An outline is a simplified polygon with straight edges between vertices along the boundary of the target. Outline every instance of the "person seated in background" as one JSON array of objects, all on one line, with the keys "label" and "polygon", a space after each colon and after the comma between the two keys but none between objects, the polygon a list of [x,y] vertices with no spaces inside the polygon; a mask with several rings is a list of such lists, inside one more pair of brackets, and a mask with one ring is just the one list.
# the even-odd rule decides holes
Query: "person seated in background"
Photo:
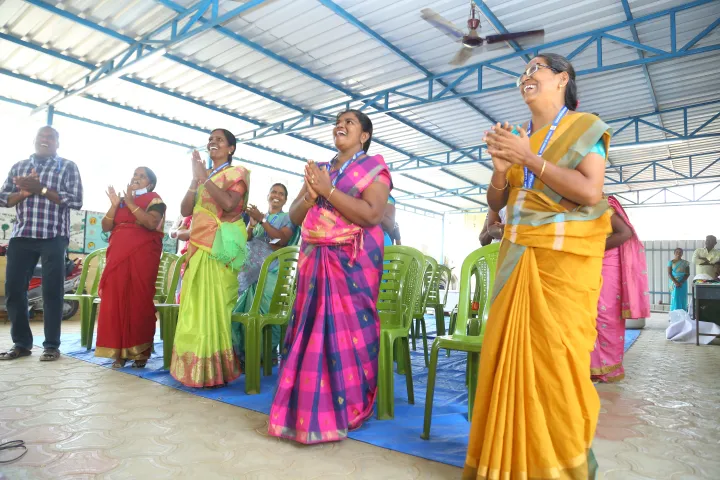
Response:
[{"label": "person seated in background", "polygon": [[[247,227],[248,241],[248,255],[246,263],[241,267],[238,277],[239,291],[239,297],[233,312],[240,313],[246,313],[250,311],[254,298],[257,293],[258,282],[263,264],[272,253],[288,245],[294,235],[296,228],[291,222],[288,214],[282,210],[287,201],[288,193],[286,186],[278,182],[272,186],[267,198],[268,206],[267,214],[263,213],[255,205],[249,205],[246,211],[250,217],[250,221]],[[260,292],[262,299],[260,306],[260,314],[267,314],[270,308],[270,304],[278,277],[279,267],[278,262],[274,261],[268,270],[268,274],[264,290]],[[241,323],[233,322],[232,327],[233,345],[244,370],[244,334],[245,327]],[[278,324],[271,326],[272,338],[273,359],[277,360],[281,329]]]},{"label": "person seated in background", "polygon": [[156,311],[154,303],[155,287],[162,253],[163,223],[166,207],[159,195],[153,191],[157,183],[157,176],[148,167],[138,167],[125,191],[120,197],[111,185],[106,193],[112,204],[102,221],[102,231],[111,233],[106,254],[106,263],[99,286],[99,294],[102,300],[99,311],[95,356],[114,359],[113,368],[122,368],[128,359],[133,361],[133,368],[144,368],[151,354],[156,322]]},{"label": "person seated in background", "polygon": [[705,248],[696,249],[693,254],[692,261],[696,268],[696,278],[701,275],[706,275],[714,279],[717,278],[718,274],[717,270],[720,265],[720,250],[716,249],[717,241],[716,237],[712,235],[706,236],[705,244]]},{"label": "person seated in background", "polygon": [[[188,249],[191,231],[191,224],[192,216],[187,216],[182,219],[177,227],[170,232],[170,237],[184,243],[179,250],[179,254],[182,255],[186,253]],[[178,282],[175,294],[175,300],[178,305],[180,302],[180,295],[182,284],[182,279],[188,262],[183,262],[178,278]]]},{"label": "person seated in background", "polygon": [[492,243],[499,242],[502,238],[504,231],[506,215],[506,209],[504,208],[497,212],[491,209],[488,209],[488,213],[479,238],[482,247]]}]

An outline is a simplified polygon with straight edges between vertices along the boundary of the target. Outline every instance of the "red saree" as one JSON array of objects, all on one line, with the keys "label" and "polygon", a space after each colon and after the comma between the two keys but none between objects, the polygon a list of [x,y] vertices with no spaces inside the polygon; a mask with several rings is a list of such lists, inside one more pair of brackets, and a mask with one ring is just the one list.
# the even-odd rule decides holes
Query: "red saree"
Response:
[{"label": "red saree", "polygon": [[[126,206],[117,210],[106,256],[106,264],[99,286],[99,294],[101,298],[95,356],[117,359],[140,360],[148,359],[152,349],[156,321],[154,301],[155,287],[162,251],[162,241],[163,235],[161,231],[151,231],[137,224],[135,218]],[[136,205],[146,211],[152,206],[162,204],[160,196],[152,191],[136,198]]]}]

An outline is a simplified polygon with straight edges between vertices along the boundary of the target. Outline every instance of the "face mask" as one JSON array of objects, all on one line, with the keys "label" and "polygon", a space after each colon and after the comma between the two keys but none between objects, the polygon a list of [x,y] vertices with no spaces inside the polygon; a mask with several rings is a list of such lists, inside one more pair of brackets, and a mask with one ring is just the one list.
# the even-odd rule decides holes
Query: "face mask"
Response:
[{"label": "face mask", "polygon": [[147,188],[143,188],[141,189],[135,190],[135,195],[138,196],[148,193],[148,192]]}]

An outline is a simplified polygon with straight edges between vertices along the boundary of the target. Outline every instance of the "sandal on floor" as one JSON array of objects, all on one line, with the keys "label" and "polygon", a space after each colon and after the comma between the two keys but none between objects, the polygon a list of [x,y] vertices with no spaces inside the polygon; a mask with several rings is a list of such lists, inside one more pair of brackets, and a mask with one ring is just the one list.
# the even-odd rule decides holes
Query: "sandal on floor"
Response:
[{"label": "sandal on floor", "polygon": [[146,364],[147,364],[147,360],[135,360],[132,365],[132,368],[145,368]]},{"label": "sandal on floor", "polygon": [[40,361],[55,361],[59,359],[60,357],[60,351],[56,348],[46,348],[43,352],[40,357]]},{"label": "sandal on floor", "polygon": [[113,369],[119,369],[124,367],[126,362],[126,359],[117,359],[119,360],[115,360],[111,367]]},{"label": "sandal on floor", "polygon": [[0,353],[0,360],[13,360],[22,357],[29,356],[33,353],[29,350],[19,347],[15,346],[6,352]]}]

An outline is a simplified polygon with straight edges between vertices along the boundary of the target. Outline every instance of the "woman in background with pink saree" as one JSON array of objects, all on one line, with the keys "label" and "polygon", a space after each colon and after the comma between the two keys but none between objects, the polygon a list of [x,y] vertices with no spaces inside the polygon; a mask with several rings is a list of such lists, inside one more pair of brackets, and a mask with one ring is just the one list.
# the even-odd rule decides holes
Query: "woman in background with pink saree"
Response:
[{"label": "woman in background with pink saree", "polygon": [[598,307],[598,314],[596,326],[598,334],[594,350],[591,355],[591,374],[594,381],[605,382],[616,382],[624,379],[624,369],[622,363],[624,353],[625,323],[626,319],[646,318],[650,315],[649,306],[647,268],[644,248],[621,205],[614,197],[610,196],[608,202],[614,213],[611,218],[613,232],[607,239],[602,271],[603,281]]},{"label": "woman in background with pink saree", "polygon": [[338,115],[333,133],[338,155],[329,163],[317,164],[311,161],[306,165],[304,186],[290,208],[292,224],[302,225],[302,245],[298,263],[297,295],[283,350],[277,389],[270,412],[269,435],[287,438],[307,444],[342,440],[372,415],[377,388],[380,323],[376,308],[384,252],[382,222],[391,186],[390,173],[382,157],[365,155],[372,138],[372,123],[364,113],[351,110]]}]

